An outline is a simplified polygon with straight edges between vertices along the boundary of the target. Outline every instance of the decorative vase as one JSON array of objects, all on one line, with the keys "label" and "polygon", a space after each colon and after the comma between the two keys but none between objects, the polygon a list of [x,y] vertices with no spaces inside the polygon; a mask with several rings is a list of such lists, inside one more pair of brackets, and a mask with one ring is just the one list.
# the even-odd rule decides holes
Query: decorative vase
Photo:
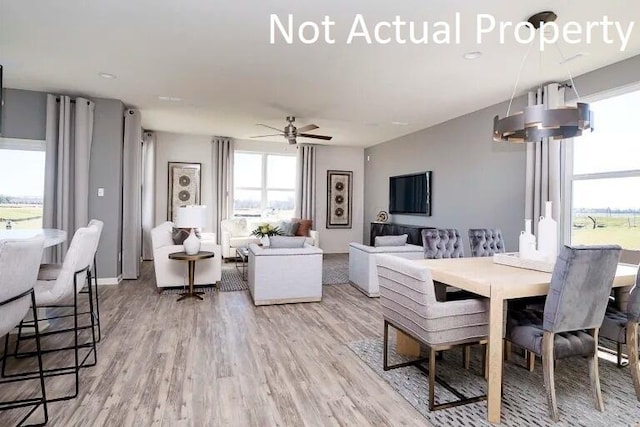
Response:
[{"label": "decorative vase", "polygon": [[538,229],[538,250],[543,254],[547,261],[551,262],[555,262],[558,252],[558,226],[556,221],[552,217],[552,202],[547,201],[545,205],[545,216],[540,218]]},{"label": "decorative vase", "polygon": [[268,247],[270,244],[269,236],[264,236],[260,238],[260,242],[263,247]]},{"label": "decorative vase", "polygon": [[197,254],[200,250],[201,243],[199,238],[195,234],[193,227],[188,238],[183,241],[183,246],[185,253],[189,255],[193,255]]},{"label": "decorative vase", "polygon": [[531,233],[531,229],[532,221],[529,219],[525,219],[525,231],[521,231],[521,234],[519,238],[519,253],[520,257],[525,259],[534,257],[536,249],[536,241],[535,236]]}]

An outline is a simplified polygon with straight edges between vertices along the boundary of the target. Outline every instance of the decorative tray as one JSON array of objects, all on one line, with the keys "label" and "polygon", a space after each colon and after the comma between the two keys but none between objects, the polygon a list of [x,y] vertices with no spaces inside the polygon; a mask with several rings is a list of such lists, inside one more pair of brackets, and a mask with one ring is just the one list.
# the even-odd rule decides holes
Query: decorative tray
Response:
[{"label": "decorative tray", "polygon": [[494,263],[506,265],[514,267],[527,269],[551,273],[553,271],[555,263],[550,263],[543,260],[520,258],[519,253],[514,252],[512,253],[501,253],[493,255],[493,261]]}]

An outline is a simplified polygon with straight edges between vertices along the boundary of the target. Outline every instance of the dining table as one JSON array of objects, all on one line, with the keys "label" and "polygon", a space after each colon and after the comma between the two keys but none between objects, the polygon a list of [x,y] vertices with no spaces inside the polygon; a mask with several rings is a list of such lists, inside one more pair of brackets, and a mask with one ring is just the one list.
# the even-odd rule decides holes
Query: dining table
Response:
[{"label": "dining table", "polygon": [[35,229],[0,229],[0,240],[15,239],[27,239],[39,235],[43,235],[45,239],[44,244],[44,248],[55,246],[64,242],[67,238],[67,232],[63,230],[51,228],[39,228]]},{"label": "dining table", "polygon": [[[438,259],[422,259],[413,261],[430,269],[433,280],[488,298],[490,307],[488,344],[489,348],[487,404],[487,420],[492,423],[501,423],[503,356],[503,341],[506,324],[506,302],[512,299],[547,295],[551,280],[551,273],[510,266],[494,263],[492,257],[475,257],[473,258]],[[619,262],[612,287],[633,286],[638,266]]]}]

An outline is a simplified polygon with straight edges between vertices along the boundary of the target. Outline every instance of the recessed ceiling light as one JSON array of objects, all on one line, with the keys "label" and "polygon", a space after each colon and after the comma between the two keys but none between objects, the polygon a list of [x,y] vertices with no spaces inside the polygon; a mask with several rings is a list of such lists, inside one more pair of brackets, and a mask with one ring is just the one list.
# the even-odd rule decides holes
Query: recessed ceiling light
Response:
[{"label": "recessed ceiling light", "polygon": [[407,122],[395,121],[390,122],[394,125],[402,126],[406,126],[410,124]]},{"label": "recessed ceiling light", "polygon": [[479,58],[482,56],[482,52],[478,51],[472,51],[464,53],[463,58],[467,60],[474,60]]},{"label": "recessed ceiling light", "polygon": [[116,79],[116,76],[113,74],[104,72],[100,72],[98,75],[103,78],[108,79]]},{"label": "recessed ceiling light", "polygon": [[178,97],[168,96],[158,96],[159,100],[163,101],[172,102],[178,102],[182,101],[182,98]]}]

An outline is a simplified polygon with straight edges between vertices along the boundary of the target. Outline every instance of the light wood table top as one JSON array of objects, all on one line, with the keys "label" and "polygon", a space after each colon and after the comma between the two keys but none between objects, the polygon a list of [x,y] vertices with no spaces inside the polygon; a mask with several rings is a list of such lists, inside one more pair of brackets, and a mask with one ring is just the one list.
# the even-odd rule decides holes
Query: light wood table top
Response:
[{"label": "light wood table top", "polygon": [[[489,422],[496,423],[501,422],[501,396],[503,361],[503,336],[505,324],[505,300],[516,298],[546,295],[548,291],[552,274],[548,273],[503,265],[494,263],[491,257],[415,260],[419,264],[429,267],[434,281],[441,282],[489,298],[490,304],[489,335],[489,360],[487,408],[487,418]],[[619,263],[613,285],[614,287],[631,286],[635,283],[635,278],[638,266]]]}]

